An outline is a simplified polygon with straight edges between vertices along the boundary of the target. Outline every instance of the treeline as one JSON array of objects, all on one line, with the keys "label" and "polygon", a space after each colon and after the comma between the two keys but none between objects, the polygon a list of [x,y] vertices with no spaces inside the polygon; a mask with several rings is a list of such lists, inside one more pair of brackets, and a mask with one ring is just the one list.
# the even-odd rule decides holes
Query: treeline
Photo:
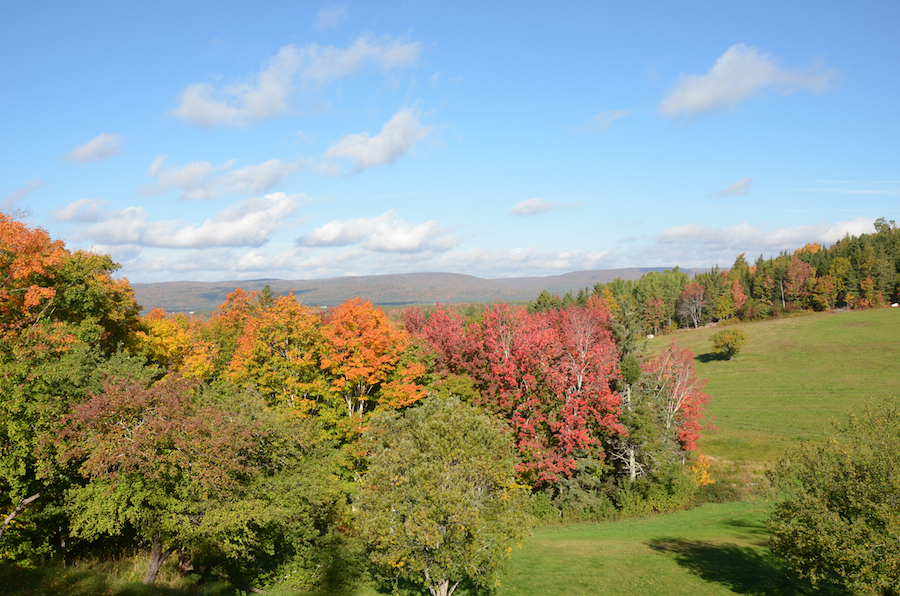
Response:
[{"label": "treeline", "polygon": [[509,548],[523,537],[532,517],[594,519],[683,507],[708,480],[706,459],[696,451],[706,394],[692,367],[692,354],[673,345],[654,358],[640,352],[641,329],[597,297],[563,308],[537,312],[502,304],[459,312],[439,307],[427,315],[411,308],[400,325],[369,303],[355,298],[331,309],[313,308],[272,292],[233,292],[208,320],[153,311],[142,317],[127,281],[111,278],[117,266],[106,256],[71,250],[13,215],[0,215],[0,562],[21,565],[110,557],[139,548],[150,552],[144,582],[153,582],[164,562],[176,559],[181,572],[226,579],[237,586],[337,587],[361,577],[405,578],[447,594],[457,582],[493,583]]},{"label": "treeline", "polygon": [[765,259],[761,256],[751,265],[743,254],[738,255],[730,269],[713,268],[692,278],[677,268],[663,272],[651,272],[636,280],[617,279],[612,282],[596,284],[593,289],[581,289],[577,295],[570,292],[561,298],[545,291],[529,305],[529,311],[536,312],[559,308],[570,304],[584,305],[591,296],[600,296],[617,315],[636,318],[645,332],[654,334],[673,330],[679,327],[698,327],[707,323],[737,318],[747,321],[776,317],[802,310],[822,311],[843,308],[857,309],[878,307],[900,301],[900,231],[895,222],[880,218],[875,223],[875,234],[849,235],[826,249],[815,243],[797,249],[791,254],[785,251],[776,257]]}]

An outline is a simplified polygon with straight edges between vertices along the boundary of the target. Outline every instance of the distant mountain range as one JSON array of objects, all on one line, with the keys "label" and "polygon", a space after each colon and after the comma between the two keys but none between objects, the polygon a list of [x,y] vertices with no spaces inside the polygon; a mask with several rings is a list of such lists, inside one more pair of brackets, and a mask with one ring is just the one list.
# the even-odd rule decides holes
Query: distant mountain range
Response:
[{"label": "distant mountain range", "polygon": [[[651,271],[664,271],[669,268],[626,268],[572,272],[559,276],[488,279],[453,273],[417,273],[380,275],[310,280],[292,280],[268,279],[210,282],[188,282],[132,283],[136,297],[146,313],[155,308],[161,308],[169,312],[212,312],[225,300],[227,295],[239,287],[247,291],[260,290],[267,284],[278,294],[293,293],[303,304],[330,306],[354,297],[365,298],[378,305],[392,306],[437,303],[487,303],[499,300],[509,302],[534,300],[543,289],[561,295],[568,291],[575,293],[582,288],[592,288],[598,282],[610,282],[617,278],[636,279]],[[684,269],[690,275],[694,270]]]}]

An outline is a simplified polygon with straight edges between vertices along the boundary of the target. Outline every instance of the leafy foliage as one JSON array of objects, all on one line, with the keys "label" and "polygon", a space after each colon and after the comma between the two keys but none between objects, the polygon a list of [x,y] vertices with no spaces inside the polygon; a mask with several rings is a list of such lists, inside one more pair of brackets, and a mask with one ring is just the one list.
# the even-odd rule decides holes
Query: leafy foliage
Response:
[{"label": "leafy foliage", "polygon": [[847,424],[836,425],[833,435],[822,445],[804,444],[788,453],[769,474],[777,492],[777,501],[767,524],[773,536],[772,547],[798,573],[816,583],[837,583],[860,593],[883,594],[900,594],[900,452],[900,410],[893,401],[868,404],[860,414],[851,413]]},{"label": "leafy foliage", "polygon": [[453,397],[434,397],[402,414],[387,412],[373,419],[363,442],[369,452],[368,469],[360,481],[360,493],[357,499],[360,532],[371,543],[373,560],[388,573],[424,584],[434,596],[449,596],[464,578],[480,586],[492,586],[499,583],[503,561],[508,558],[512,547],[527,534],[526,490],[516,483],[513,449],[508,437],[489,416]]},{"label": "leafy foliage", "polygon": [[713,347],[714,352],[724,358],[731,360],[741,351],[748,341],[746,333],[739,329],[727,329],[716,333],[710,337]]}]

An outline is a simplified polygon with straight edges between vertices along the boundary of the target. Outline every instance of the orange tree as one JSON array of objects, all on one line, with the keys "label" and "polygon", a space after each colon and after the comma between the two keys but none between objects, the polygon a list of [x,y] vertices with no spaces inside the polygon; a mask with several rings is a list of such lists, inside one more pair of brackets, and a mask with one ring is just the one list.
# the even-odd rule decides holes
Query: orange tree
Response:
[{"label": "orange tree", "polygon": [[361,428],[367,415],[377,408],[400,408],[411,404],[424,397],[424,391],[416,381],[425,374],[425,367],[411,357],[406,350],[411,346],[407,334],[393,326],[383,311],[375,307],[369,302],[355,298],[340,305],[329,313],[322,328],[323,342],[320,367],[328,376],[328,390],[320,407],[320,414],[325,422],[353,434]]},{"label": "orange tree", "polygon": [[302,416],[313,413],[328,386],[320,369],[320,358],[323,343],[320,316],[310,307],[300,304],[291,295],[278,297],[270,308],[261,309],[244,319],[242,331],[228,369],[228,377],[239,385],[253,387],[272,405],[279,404]]}]

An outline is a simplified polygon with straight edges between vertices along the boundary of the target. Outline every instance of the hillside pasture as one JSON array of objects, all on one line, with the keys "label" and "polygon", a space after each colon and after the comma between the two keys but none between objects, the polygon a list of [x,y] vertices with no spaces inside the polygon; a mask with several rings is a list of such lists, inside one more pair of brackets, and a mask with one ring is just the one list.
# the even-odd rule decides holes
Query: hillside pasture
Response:
[{"label": "hillside pasture", "polygon": [[708,420],[715,428],[714,432],[705,431],[700,448],[720,464],[759,469],[774,461],[789,447],[800,441],[820,438],[829,431],[833,420],[843,420],[847,411],[874,397],[900,397],[900,308],[885,308],[860,311],[818,314],[735,325],[747,333],[748,345],[732,361],[716,358],[708,338],[724,327],[718,326],[654,338],[649,343],[650,352],[660,351],[673,339],[695,353],[695,366],[700,378],[710,378],[705,391],[713,398],[708,407]]}]

